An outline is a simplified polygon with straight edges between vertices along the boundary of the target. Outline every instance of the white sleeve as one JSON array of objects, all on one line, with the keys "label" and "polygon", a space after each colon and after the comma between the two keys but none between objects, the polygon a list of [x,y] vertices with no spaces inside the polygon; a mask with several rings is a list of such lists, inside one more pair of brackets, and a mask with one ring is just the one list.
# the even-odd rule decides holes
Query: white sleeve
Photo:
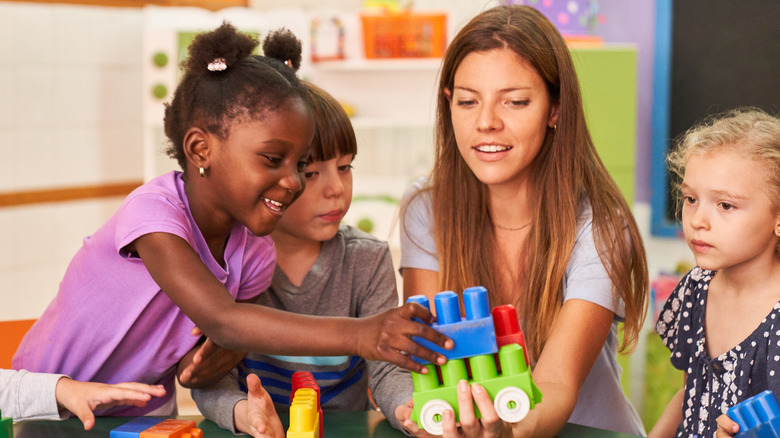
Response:
[{"label": "white sleeve", "polygon": [[60,414],[56,398],[56,386],[59,379],[65,376],[59,374],[37,373],[32,373],[25,370],[12,370],[0,369],[0,409],[3,417],[11,417],[14,421],[29,420],[56,420],[65,419]]},{"label": "white sleeve", "polygon": [[614,312],[620,320],[625,316],[625,305],[614,292],[613,284],[602,261],[599,256],[593,236],[592,219],[589,204],[580,213],[581,217],[578,223],[578,231],[573,250],[564,275],[563,294],[564,302],[570,299],[580,299],[594,303]]},{"label": "white sleeve", "polygon": [[400,239],[401,243],[401,253],[400,268],[411,268],[424,269],[438,272],[439,266],[433,231],[433,219],[431,197],[430,192],[419,193],[423,182],[419,179],[405,192],[402,201],[402,205],[407,205],[404,215],[401,219]]}]

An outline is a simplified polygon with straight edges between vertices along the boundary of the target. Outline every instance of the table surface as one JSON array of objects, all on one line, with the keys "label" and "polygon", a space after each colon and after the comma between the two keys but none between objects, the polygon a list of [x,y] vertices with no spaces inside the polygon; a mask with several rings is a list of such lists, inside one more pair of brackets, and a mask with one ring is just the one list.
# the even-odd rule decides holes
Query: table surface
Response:
[{"label": "table surface", "polygon": [[[406,436],[389,425],[380,412],[325,412],[323,422],[324,438],[330,437],[347,438],[351,437],[370,438],[401,438]],[[84,431],[81,422],[76,418],[71,418],[64,421],[31,421],[14,424],[14,438],[69,438],[108,437],[111,430],[131,420],[127,417],[99,417],[92,431]],[[578,425],[567,424],[559,434],[558,437],[599,438],[628,438],[634,436],[614,432],[606,431]],[[177,418],[197,421],[197,427],[203,430],[204,438],[230,438],[234,436],[231,432],[221,429],[214,423],[199,416],[181,416]],[[281,419],[287,428],[287,416],[283,414]]]}]

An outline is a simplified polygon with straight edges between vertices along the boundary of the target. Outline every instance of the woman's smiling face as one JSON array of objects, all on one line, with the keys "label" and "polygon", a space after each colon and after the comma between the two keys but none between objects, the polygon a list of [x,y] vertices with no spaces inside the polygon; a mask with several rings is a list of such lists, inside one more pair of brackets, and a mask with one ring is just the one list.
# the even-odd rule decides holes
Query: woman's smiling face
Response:
[{"label": "woman's smiling face", "polygon": [[552,103],[543,79],[527,62],[510,49],[503,48],[469,53],[463,60],[455,72],[453,90],[444,90],[450,101],[451,117],[456,141],[461,155],[471,170],[480,181],[489,185],[517,184],[528,179],[529,167],[539,152],[548,129],[554,127],[557,120],[557,106]]}]

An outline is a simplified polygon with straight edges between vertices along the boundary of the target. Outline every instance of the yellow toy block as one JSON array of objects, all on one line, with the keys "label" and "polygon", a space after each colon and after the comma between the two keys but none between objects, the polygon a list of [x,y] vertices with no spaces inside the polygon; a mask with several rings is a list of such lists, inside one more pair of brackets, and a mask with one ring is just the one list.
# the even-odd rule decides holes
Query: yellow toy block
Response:
[{"label": "yellow toy block", "polygon": [[287,438],[320,438],[320,433],[319,429],[320,423],[318,408],[317,395],[315,390],[311,388],[300,388],[295,393],[294,398],[290,406],[290,426],[287,433]]}]

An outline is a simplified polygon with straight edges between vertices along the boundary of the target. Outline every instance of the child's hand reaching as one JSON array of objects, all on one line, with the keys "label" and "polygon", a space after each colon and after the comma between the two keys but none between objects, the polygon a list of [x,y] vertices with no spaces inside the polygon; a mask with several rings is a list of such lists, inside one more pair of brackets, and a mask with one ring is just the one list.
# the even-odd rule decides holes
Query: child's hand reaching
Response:
[{"label": "child's hand reaching", "polygon": [[[222,348],[207,338],[205,342],[194,348],[181,359],[177,366],[177,375],[180,385],[189,388],[198,388],[211,385],[239,364],[247,353]],[[196,336],[203,336],[202,331],[196,326],[191,333]]]},{"label": "child's hand reaching", "polygon": [[721,414],[717,419],[717,423],[718,427],[716,433],[716,438],[723,438],[734,437],[739,431],[739,425],[735,422],[726,414]]},{"label": "child's hand reaching", "polygon": [[427,368],[411,359],[410,355],[441,365],[447,362],[443,355],[434,352],[414,342],[411,338],[415,336],[426,339],[446,349],[450,349],[454,346],[453,341],[427,325],[414,321],[415,318],[423,321],[432,322],[433,318],[430,312],[420,304],[408,302],[399,307],[361,320],[364,328],[358,333],[358,340],[357,351],[359,356],[371,360],[380,360],[390,362],[406,369],[423,374],[427,373]]},{"label": "child's hand reaching", "polygon": [[236,404],[234,410],[235,425],[237,430],[250,435],[255,438],[285,438],[285,433],[280,420],[269,395],[262,386],[259,377],[254,374],[247,375],[247,385],[248,389],[247,400],[243,400]]},{"label": "child's hand reaching", "polygon": [[114,384],[108,384],[93,382],[83,382],[64,377],[57,382],[55,393],[59,408],[66,409],[74,414],[82,421],[85,430],[90,430],[95,424],[94,410],[100,410],[120,405],[143,406],[153,397],[160,397],[165,395],[166,391],[161,385],[148,385],[134,382]]}]

